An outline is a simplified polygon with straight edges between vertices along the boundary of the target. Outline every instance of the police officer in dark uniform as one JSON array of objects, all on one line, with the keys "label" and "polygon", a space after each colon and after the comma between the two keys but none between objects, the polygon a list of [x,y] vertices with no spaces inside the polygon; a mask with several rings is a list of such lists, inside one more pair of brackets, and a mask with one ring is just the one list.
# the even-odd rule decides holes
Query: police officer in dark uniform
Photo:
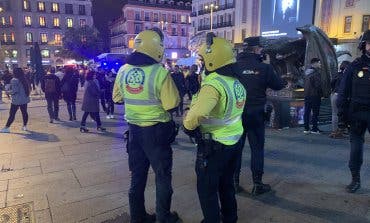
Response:
[{"label": "police officer in dark uniform", "polygon": [[[262,180],[262,176],[264,172],[264,151],[265,129],[265,116],[266,90],[268,88],[275,90],[280,90],[284,88],[287,83],[277,75],[271,65],[263,63],[264,57],[262,53],[263,48],[261,42],[261,37],[249,37],[244,40],[244,50],[238,57],[237,63],[246,81],[243,84],[247,91],[247,98],[243,114],[243,119],[244,133],[242,143],[242,149],[244,146],[247,135],[251,150],[251,168],[254,185],[252,191],[252,195],[259,195],[270,191],[271,187],[267,184],[263,184]],[[235,172],[234,181],[235,188],[238,193],[243,189],[239,185],[239,180],[241,165],[241,154],[240,154],[237,171]]]},{"label": "police officer in dark uniform", "polygon": [[[349,120],[350,128],[350,136],[351,148],[349,166],[352,176],[352,181],[346,188],[347,192],[352,193],[356,192],[360,187],[360,171],[363,160],[363,152],[364,136],[367,129],[370,133],[370,50],[370,30],[367,30],[362,36],[360,41],[359,48],[362,52],[362,56],[354,60],[348,67],[345,72],[338,91],[338,97],[337,101],[339,122],[338,126],[342,129],[346,127],[346,120]],[[346,113],[346,109],[349,103],[350,112]],[[345,115],[349,114],[347,118]]]}]

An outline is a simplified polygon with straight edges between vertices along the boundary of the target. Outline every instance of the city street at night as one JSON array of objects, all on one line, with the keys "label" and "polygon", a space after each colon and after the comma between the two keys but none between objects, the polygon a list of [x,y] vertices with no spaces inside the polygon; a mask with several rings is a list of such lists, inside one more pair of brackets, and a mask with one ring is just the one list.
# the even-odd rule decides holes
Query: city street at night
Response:
[{"label": "city street at night", "polygon": [[[115,222],[128,222],[128,191],[130,183],[130,174],[128,168],[127,155],[124,145],[122,134],[127,127],[123,119],[123,106],[117,106],[117,119],[103,120],[103,126],[107,127],[107,133],[96,133],[91,120],[87,123],[92,133],[84,134],[79,132],[79,123],[67,121],[66,108],[61,100],[61,122],[50,124],[47,118],[46,102],[35,96],[28,111],[30,116],[29,132],[25,133],[20,130],[22,124],[18,121],[11,127],[12,133],[0,135],[1,145],[0,159],[2,170],[0,174],[0,207],[7,207],[31,202],[37,223],[100,222],[120,216]],[[296,222],[318,223],[325,222],[361,223],[370,222],[370,187],[368,150],[365,150],[365,162],[362,173],[363,177],[362,188],[357,194],[347,194],[343,188],[350,182],[350,174],[347,165],[349,150],[348,139],[337,140],[331,139],[326,135],[303,135],[301,127],[281,131],[268,129],[266,140],[265,176],[264,181],[272,185],[274,191],[255,198],[249,194],[252,186],[249,164],[249,145],[244,147],[241,184],[248,192],[237,194],[239,222],[277,222],[281,223]],[[173,191],[172,210],[177,211],[185,223],[201,222],[202,216],[196,190],[196,177],[194,169],[195,147],[184,134],[180,133],[173,147]],[[151,172],[146,191],[146,206],[151,213],[154,209],[155,195],[154,176]],[[0,120],[6,120],[9,104],[0,104]],[[78,104],[78,117],[80,117],[80,104]],[[329,126],[323,126],[322,130],[328,130]]]}]

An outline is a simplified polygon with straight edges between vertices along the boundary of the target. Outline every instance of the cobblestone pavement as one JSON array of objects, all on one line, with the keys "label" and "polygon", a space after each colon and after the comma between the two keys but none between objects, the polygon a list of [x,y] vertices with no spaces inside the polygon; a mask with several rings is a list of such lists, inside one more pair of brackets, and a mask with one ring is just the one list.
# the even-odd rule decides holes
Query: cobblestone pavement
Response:
[{"label": "cobblestone pavement", "polygon": [[[91,120],[88,125],[92,131],[87,134],[81,134],[78,128],[80,123],[67,121],[67,114],[65,103],[61,101],[60,113],[62,121],[55,124],[49,124],[44,100],[35,96],[29,106],[30,120],[28,133],[21,132],[21,115],[17,114],[16,121],[11,128],[12,134],[0,134],[0,208],[29,202],[33,202],[36,221],[41,223],[94,222],[99,223],[122,214],[121,222],[127,222],[128,204],[127,196],[130,180],[126,154],[123,144],[122,134],[126,126],[122,116],[123,106],[116,106],[116,120],[106,120],[104,114],[101,114],[104,126],[108,129],[107,133],[97,133]],[[370,222],[370,183],[369,152],[365,149],[362,188],[358,194],[347,194],[343,189],[350,179],[347,163],[349,152],[349,139],[339,140],[328,139],[327,135],[304,135],[299,128],[279,131],[267,129],[265,169],[264,181],[273,185],[274,192],[255,198],[245,192],[238,196],[238,208],[239,222],[277,222],[281,223],[298,222],[310,223],[327,222]],[[173,146],[174,152],[173,183],[174,191],[172,208],[177,211],[185,223],[201,222],[202,216],[196,192],[194,166],[195,148],[186,136],[181,133]],[[251,174],[249,170],[249,150],[248,145],[244,148],[241,185],[249,192],[251,188]],[[149,211],[154,211],[155,194],[154,177],[151,171],[146,192],[146,203]],[[0,127],[5,124],[8,114],[8,102],[0,105]],[[82,112],[78,112],[78,118],[81,118]]]}]

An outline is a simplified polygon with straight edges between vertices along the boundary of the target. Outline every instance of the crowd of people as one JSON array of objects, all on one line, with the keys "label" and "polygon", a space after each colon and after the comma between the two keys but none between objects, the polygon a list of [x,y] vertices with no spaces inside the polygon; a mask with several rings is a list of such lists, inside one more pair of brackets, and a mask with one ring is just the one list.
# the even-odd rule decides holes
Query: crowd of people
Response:
[{"label": "crowd of people", "polygon": [[47,106],[47,110],[49,117],[49,123],[53,123],[61,121],[60,116],[60,101],[63,100],[66,104],[66,111],[69,117],[69,121],[77,121],[77,108],[76,103],[78,90],[83,87],[85,89],[82,101],[81,109],[84,113],[81,117],[81,124],[80,128],[81,132],[88,132],[86,125],[86,120],[89,115],[97,124],[97,131],[105,131],[106,129],[102,127],[99,113],[101,104],[103,110],[106,114],[107,119],[114,119],[114,104],[112,98],[112,92],[116,74],[114,70],[108,71],[100,69],[78,69],[72,66],[68,66],[58,69],[51,67],[45,70],[45,75],[36,84],[34,71],[28,68],[15,68],[12,72],[7,70],[0,76],[1,84],[1,97],[4,91],[11,104],[10,112],[8,121],[5,126],[0,132],[9,134],[11,125],[14,120],[15,115],[19,107],[22,113],[23,121],[22,130],[27,131],[28,115],[27,109],[28,105],[31,101],[31,93],[45,98]]},{"label": "crowd of people", "polygon": [[[266,89],[281,90],[288,84],[262,56],[261,37],[249,37],[244,40],[244,51],[235,57],[232,45],[226,39],[217,37],[212,33],[207,34],[207,40],[198,50],[202,66],[180,67],[176,65],[168,71],[161,63],[164,54],[163,37],[161,30],[155,28],[138,33],[135,39],[134,51],[127,59],[126,64],[118,71],[88,70],[81,76],[78,70],[68,67],[57,71],[51,67],[39,82],[46,99],[50,123],[59,121],[59,100],[63,99],[66,103],[70,121],[77,121],[76,101],[79,82],[85,87],[81,109],[83,113],[79,130],[83,133],[90,131],[86,128],[86,120],[89,115],[96,123],[98,131],[105,131],[100,118],[100,106],[106,114],[107,119],[114,119],[114,103],[125,103],[125,119],[128,123],[127,142],[128,161],[131,174],[131,184],[129,192],[130,217],[132,222],[150,222],[173,223],[178,222],[180,218],[176,212],[171,212],[172,184],[172,151],[171,144],[175,139],[179,129],[173,118],[173,112],[178,117],[183,117],[183,132],[196,141],[197,151],[195,164],[198,196],[204,218],[201,223],[238,222],[236,194],[244,189],[239,185],[242,153],[247,138],[251,151],[251,167],[253,186],[251,195],[256,196],[270,192],[271,185],[263,183],[265,130]],[[346,189],[348,193],[355,193],[360,187],[360,170],[362,163],[364,136],[366,130],[370,130],[370,29],[362,37],[359,48],[363,55],[352,62],[344,61],[340,66],[340,70],[332,79],[331,85],[332,119],[333,131],[329,137],[340,138],[349,129],[351,141],[351,151],[349,165],[353,179]],[[15,67],[12,76],[8,70],[1,78],[6,93],[11,100],[9,118],[1,132],[8,133],[18,108],[22,111],[23,123],[23,130],[27,131],[28,116],[27,107],[33,87],[28,77],[30,72]],[[321,63],[320,58],[311,58],[311,63],[305,72],[304,95],[305,106],[304,123],[304,133],[321,134],[318,125],[318,118],[323,91],[320,71]],[[150,165],[156,177],[156,214],[150,214],[146,211],[144,194]],[[186,94],[191,102],[188,113],[184,113],[184,98]]]}]

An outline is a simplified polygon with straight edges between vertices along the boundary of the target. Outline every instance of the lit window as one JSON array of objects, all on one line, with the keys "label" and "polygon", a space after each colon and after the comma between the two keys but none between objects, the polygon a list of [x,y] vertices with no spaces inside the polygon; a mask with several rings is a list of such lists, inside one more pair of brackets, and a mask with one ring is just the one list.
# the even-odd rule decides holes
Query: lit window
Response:
[{"label": "lit window", "polygon": [[45,33],[41,33],[40,35],[41,43],[46,44],[48,41],[47,34]]},{"label": "lit window", "polygon": [[11,35],[11,42],[15,42],[15,34],[13,33],[11,33],[10,37]]},{"label": "lit window", "polygon": [[29,0],[23,0],[23,10],[25,10],[29,11],[30,9],[30,4]]},{"label": "lit window", "polygon": [[31,26],[32,25],[32,21],[30,16],[25,16],[25,26]]},{"label": "lit window", "polygon": [[32,33],[28,32],[27,32],[25,37],[26,39],[26,43],[32,43],[33,41],[33,37]]},{"label": "lit window", "polygon": [[3,40],[3,42],[7,42],[7,34],[5,33],[2,34]]},{"label": "lit window", "polygon": [[41,54],[42,58],[50,58],[50,50],[44,49],[45,50],[41,50]]},{"label": "lit window", "polygon": [[13,25],[13,20],[12,16],[9,16],[9,25]]},{"label": "lit window", "polygon": [[30,57],[30,49],[26,49],[26,57]]},{"label": "lit window", "polygon": [[52,3],[52,12],[59,12],[59,3]]},{"label": "lit window", "polygon": [[185,15],[181,15],[181,23],[186,23],[187,21],[187,16]]},{"label": "lit window", "polygon": [[45,17],[41,16],[39,18],[39,23],[40,27],[45,27],[46,26],[46,22]]},{"label": "lit window", "polygon": [[6,22],[5,17],[1,17],[1,25],[6,25]]},{"label": "lit window", "polygon": [[73,19],[71,18],[67,18],[67,26],[68,28],[72,28],[73,26]]},{"label": "lit window", "polygon": [[53,26],[56,27],[60,27],[60,22],[59,18],[53,18]]},{"label": "lit window", "polygon": [[38,11],[45,11],[45,2],[38,2]]},{"label": "lit window", "polygon": [[11,53],[12,58],[17,58],[18,52],[17,50],[12,50]]},{"label": "lit window", "polygon": [[80,27],[85,27],[86,25],[86,19],[80,19]]},{"label": "lit window", "polygon": [[55,34],[54,37],[55,42],[54,40],[55,44],[56,45],[62,45],[62,35],[60,34]]}]

